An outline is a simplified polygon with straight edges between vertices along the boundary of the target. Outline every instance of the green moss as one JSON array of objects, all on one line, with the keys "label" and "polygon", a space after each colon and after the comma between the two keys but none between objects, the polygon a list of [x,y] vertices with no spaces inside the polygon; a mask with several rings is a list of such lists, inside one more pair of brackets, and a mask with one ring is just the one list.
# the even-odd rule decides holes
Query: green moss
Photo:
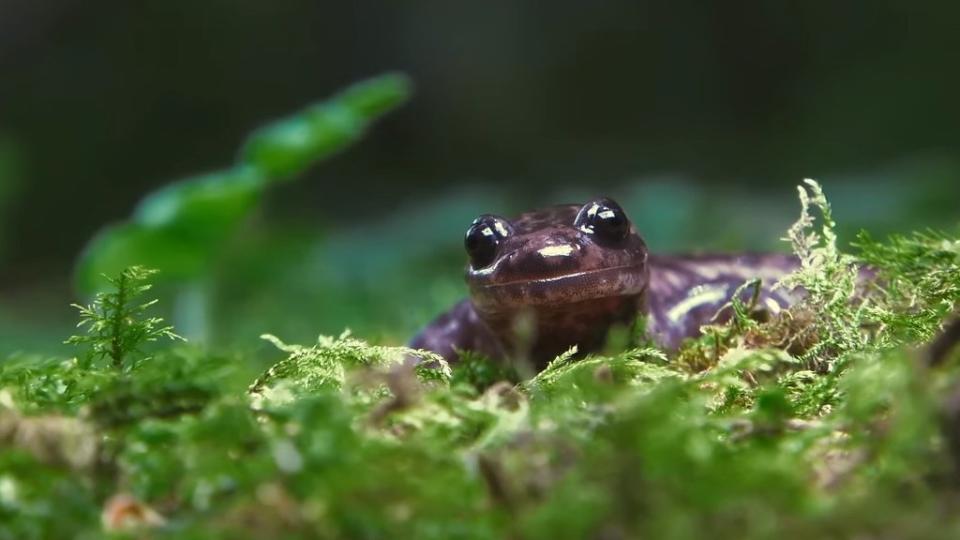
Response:
[{"label": "green moss", "polygon": [[[452,370],[439,358],[402,348],[374,346],[348,335],[321,338],[311,346],[289,345],[265,335],[279,350],[277,363],[257,377],[237,354],[217,354],[188,345],[158,348],[146,362],[127,344],[118,371],[112,362],[18,357],[0,365],[0,538],[97,537],[107,532],[99,516],[110,495],[127,493],[165,518],[151,526],[150,537],[201,538],[283,537],[375,538],[760,537],[951,537],[960,532],[960,521],[950,507],[957,498],[957,467],[950,449],[956,431],[943,405],[956,380],[957,366],[949,361],[934,370],[922,364],[914,351],[935,335],[960,295],[960,243],[952,237],[929,233],[876,242],[863,235],[852,255],[839,249],[826,199],[815,182],[800,192],[804,213],[787,235],[804,264],[783,286],[802,285],[810,292],[804,301],[769,322],[752,321],[748,303],[731,301],[735,316],[670,358],[647,345],[576,360],[564,354],[530,380],[518,382],[516,373],[473,358]],[[100,356],[111,358],[113,330],[80,340]],[[110,311],[84,311],[109,327]],[[126,316],[120,334],[145,320]],[[426,359],[414,369],[404,362],[412,354]],[[813,210],[824,214],[815,235]],[[157,320],[146,335],[165,329]],[[860,273],[869,264],[876,276]]]}]

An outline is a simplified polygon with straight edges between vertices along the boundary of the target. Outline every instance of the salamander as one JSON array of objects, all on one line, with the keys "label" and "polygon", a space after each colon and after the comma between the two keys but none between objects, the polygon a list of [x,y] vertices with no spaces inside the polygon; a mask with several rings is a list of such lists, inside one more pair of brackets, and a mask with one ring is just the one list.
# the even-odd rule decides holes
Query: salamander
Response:
[{"label": "salamander", "polygon": [[[581,355],[603,348],[612,328],[632,325],[640,314],[645,314],[648,337],[665,350],[676,349],[684,339],[699,336],[700,328],[720,313],[719,321],[730,315],[720,310],[743,283],[758,278],[768,286],[798,266],[798,259],[787,254],[653,255],[619,203],[605,196],[582,204],[558,205],[521,214],[511,220],[487,213],[475,219],[465,233],[464,244],[469,261],[465,270],[469,296],[435,319],[409,342],[409,347],[436,352],[450,362],[457,362],[462,351],[473,351],[496,361],[525,357],[538,370],[574,345]],[[776,312],[797,300],[796,291],[762,287],[757,305]]]}]

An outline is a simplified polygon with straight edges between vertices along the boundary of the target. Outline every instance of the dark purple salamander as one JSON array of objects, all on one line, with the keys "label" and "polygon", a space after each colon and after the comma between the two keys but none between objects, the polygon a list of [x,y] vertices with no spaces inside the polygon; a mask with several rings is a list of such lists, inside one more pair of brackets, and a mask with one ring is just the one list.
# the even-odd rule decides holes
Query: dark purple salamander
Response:
[{"label": "dark purple salamander", "polygon": [[652,256],[620,206],[611,199],[601,198],[582,205],[563,205],[526,213],[510,221],[490,214],[478,217],[466,232],[465,245],[470,261],[465,274],[471,296],[437,318],[411,340],[409,347],[437,352],[452,363],[458,359],[458,351],[475,351],[495,360],[526,356],[539,369],[575,344],[581,354],[602,348],[612,327],[632,324],[641,312],[648,313],[647,329],[651,338],[665,349],[675,349],[683,339],[699,335],[700,327],[712,319],[741,284],[758,277],[764,285],[758,305],[774,312],[796,300],[788,290],[770,291],[770,285],[799,264],[793,256],[777,254],[760,255]]}]

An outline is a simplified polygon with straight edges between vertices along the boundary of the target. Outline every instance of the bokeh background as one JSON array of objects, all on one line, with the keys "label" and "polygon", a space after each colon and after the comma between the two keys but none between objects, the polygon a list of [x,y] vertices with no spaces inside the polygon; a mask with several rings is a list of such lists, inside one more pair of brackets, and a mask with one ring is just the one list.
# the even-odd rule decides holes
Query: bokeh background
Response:
[{"label": "bokeh background", "polygon": [[820,180],[832,201],[846,241],[861,227],[878,235],[927,228],[954,228],[960,219],[960,137],[959,2],[793,2],[538,2],[336,2],[224,0],[154,2],[53,0],[0,0],[0,354],[25,349],[59,354],[76,318],[68,303],[84,299],[72,286],[73,265],[88,239],[105,224],[124,219],[145,194],[172,181],[230,164],[249,131],[370,75],[393,69],[408,74],[417,86],[413,100],[378,123],[364,140],[295,181],[275,187],[240,227],[207,275],[190,283],[160,283],[155,293],[180,332],[219,347],[257,348],[262,331],[299,343],[345,328],[377,342],[398,343],[463,292],[461,239],[468,222],[481,211],[509,215],[529,207],[609,194],[622,202],[654,250],[785,249],[778,240],[798,211],[794,186],[805,176]]}]

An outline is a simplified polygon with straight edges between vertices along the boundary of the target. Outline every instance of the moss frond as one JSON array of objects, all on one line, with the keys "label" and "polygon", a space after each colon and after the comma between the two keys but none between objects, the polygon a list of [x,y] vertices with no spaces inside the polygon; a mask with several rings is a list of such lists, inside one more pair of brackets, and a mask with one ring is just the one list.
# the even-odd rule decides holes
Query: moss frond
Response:
[{"label": "moss frond", "polygon": [[72,305],[79,311],[80,321],[76,327],[86,329],[86,334],[70,336],[64,343],[87,347],[86,356],[94,360],[108,359],[114,368],[121,369],[130,365],[129,358],[133,355],[143,355],[142,345],[164,338],[171,340],[185,340],[174,332],[172,326],[164,325],[162,318],[145,316],[147,311],[159,300],[141,301],[140,297],[153,287],[148,281],[157,271],[137,266],[126,269],[115,277],[104,276],[113,287],[113,291],[97,293],[92,303],[88,305]]}]

